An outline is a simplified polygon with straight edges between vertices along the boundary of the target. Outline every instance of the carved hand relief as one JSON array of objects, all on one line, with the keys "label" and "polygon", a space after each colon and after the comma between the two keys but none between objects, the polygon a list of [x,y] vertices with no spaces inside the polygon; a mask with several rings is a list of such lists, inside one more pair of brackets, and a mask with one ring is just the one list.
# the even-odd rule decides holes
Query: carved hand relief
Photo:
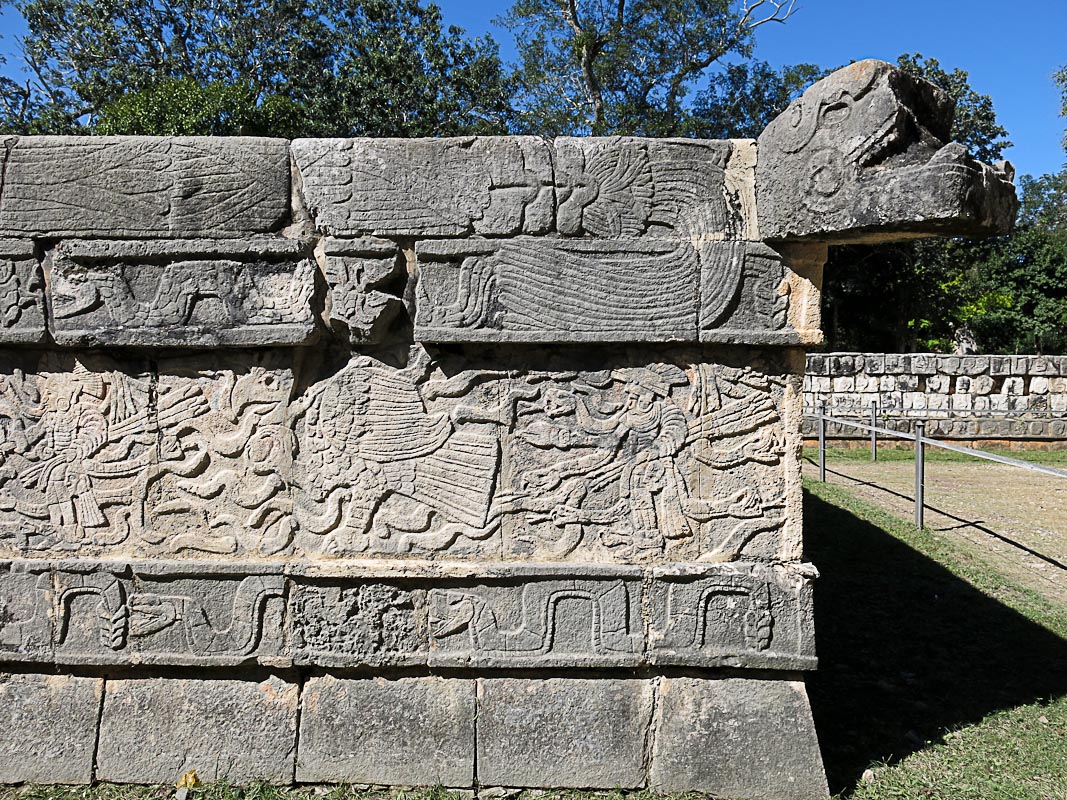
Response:
[{"label": "carved hand relief", "polygon": [[619,361],[602,369],[534,368],[502,363],[496,369],[458,369],[415,347],[404,367],[357,355],[330,376],[300,388],[284,355],[275,353],[209,361],[161,360],[156,372],[134,375],[101,358],[90,362],[46,356],[36,372],[13,368],[3,377],[0,416],[5,445],[0,473],[0,526],[10,552],[57,551],[269,556],[297,553],[335,557],[387,555],[644,561],[659,558],[730,560],[750,551],[773,559],[780,550],[786,490],[782,405],[786,379],[747,368],[700,363],[679,352],[678,362]]},{"label": "carved hand relief", "polygon": [[78,242],[61,245],[53,255],[51,289],[53,337],[61,345],[125,345],[183,347],[196,346],[292,344],[306,341],[315,330],[311,304],[316,266],[302,251],[299,242],[263,240],[228,251],[217,242],[134,242],[112,243]]}]

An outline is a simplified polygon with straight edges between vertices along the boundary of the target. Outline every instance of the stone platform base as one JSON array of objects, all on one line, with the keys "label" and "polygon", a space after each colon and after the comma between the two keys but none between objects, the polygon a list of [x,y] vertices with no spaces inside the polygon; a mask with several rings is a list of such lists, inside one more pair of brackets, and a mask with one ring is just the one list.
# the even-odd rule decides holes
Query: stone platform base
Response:
[{"label": "stone platform base", "polygon": [[185,770],[195,769],[203,780],[251,781],[260,778],[278,784],[345,782],[390,785],[442,785],[447,787],[648,788],[663,792],[700,791],[724,797],[796,800],[829,796],[804,682],[798,675],[772,679],[685,676],[556,678],[482,677],[295,677],[282,673],[243,680],[170,677],[105,678],[19,673],[0,676],[0,782],[87,783],[93,781],[172,784]]}]

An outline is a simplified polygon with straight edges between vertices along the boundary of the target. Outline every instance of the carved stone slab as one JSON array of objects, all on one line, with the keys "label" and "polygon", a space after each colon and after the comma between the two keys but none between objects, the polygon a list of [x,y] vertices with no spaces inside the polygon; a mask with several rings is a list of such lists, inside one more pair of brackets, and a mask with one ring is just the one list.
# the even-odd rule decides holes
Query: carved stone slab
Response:
[{"label": "carved stone slab", "polygon": [[0,674],[0,784],[87,784],[93,779],[94,748],[97,735],[97,719],[103,693],[103,681],[98,678],[23,673],[19,674]]},{"label": "carved stone slab", "polygon": [[133,664],[172,666],[302,665],[325,668],[406,667],[512,669],[576,667],[601,668],[659,665],[791,669],[814,669],[810,584],[815,572],[807,565],[778,566],[750,563],[654,568],[529,564],[468,564],[459,566],[409,561],[402,569],[388,562],[337,563],[332,575],[294,565],[244,562],[41,560],[0,562],[0,662],[95,666]]},{"label": "carved stone slab", "polygon": [[231,237],[275,230],[285,222],[289,212],[289,160],[286,140],[239,137],[82,137],[44,136],[18,138],[8,153],[0,206],[0,232],[38,237]]},{"label": "carved stone slab", "polygon": [[930,236],[990,235],[1008,232],[1014,222],[1018,203],[1012,183],[1014,171],[1008,163],[991,167],[973,160],[961,144],[949,144],[954,107],[951,98],[926,81],[916,79],[889,64],[873,59],[852,64],[817,82],[767,127],[758,140],[757,194],[762,236],[771,240],[809,237],[824,241],[880,241],[909,235]]},{"label": "carved stone slab", "polygon": [[52,336],[58,344],[80,346],[203,347],[298,344],[308,341],[316,328],[311,304],[317,266],[300,241],[262,238],[229,244],[223,240],[122,241],[65,241],[53,253],[50,291]]},{"label": "carved stone slab", "polygon": [[475,750],[475,681],[437,677],[343,680],[328,676],[309,679],[303,688],[300,727],[300,753],[295,780],[306,783],[367,783],[407,786],[470,787],[474,780]]},{"label": "carved stone slab", "polygon": [[347,239],[327,238],[324,242],[325,273],[330,292],[329,319],[334,326],[339,327],[353,345],[381,343],[390,325],[404,309],[403,294],[407,277],[405,260],[395,244],[385,240],[371,238]]},{"label": "carved stone slab", "polygon": [[44,282],[33,242],[25,239],[0,239],[0,344],[15,343],[34,343],[42,341],[46,334],[44,310]]},{"label": "carved stone slab", "polygon": [[785,455],[798,443],[800,377],[789,377],[786,362],[763,354],[722,351],[722,363],[708,362],[705,350],[618,352],[593,348],[580,360],[537,349],[487,362],[414,348],[404,368],[365,355],[321,365],[333,372],[316,381],[313,363],[304,363],[300,382],[289,351],[156,359],[152,366],[95,355],[26,354],[8,358],[0,372],[0,428],[11,447],[0,453],[0,555],[207,556],[405,557],[651,563],[667,560],[795,559],[799,552],[799,469]]},{"label": "carved stone slab", "polygon": [[188,770],[195,769],[201,781],[245,783],[260,780],[276,783],[292,781],[296,746],[298,686],[274,677],[260,681],[159,678],[108,681],[101,719],[96,770],[97,780],[121,783],[172,783]]},{"label": "carved stone slab", "polygon": [[292,151],[302,182],[304,197],[319,229],[336,236],[462,236],[472,234],[491,236],[547,233],[553,228],[554,204],[552,157],[549,145],[537,137],[473,137],[444,139],[298,139],[292,142]]},{"label": "carved stone slab", "polygon": [[557,196],[557,231],[564,236],[585,235],[608,239],[646,237],[686,240],[698,243],[709,240],[754,238],[755,234],[754,149],[751,142],[705,141],[688,139],[584,138],[557,138],[554,143]]}]

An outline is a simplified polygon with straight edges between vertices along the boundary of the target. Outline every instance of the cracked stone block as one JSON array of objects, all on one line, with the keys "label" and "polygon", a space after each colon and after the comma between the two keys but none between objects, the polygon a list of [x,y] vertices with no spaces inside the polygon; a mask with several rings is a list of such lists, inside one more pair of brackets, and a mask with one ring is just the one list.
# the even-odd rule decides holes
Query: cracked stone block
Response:
[{"label": "cracked stone block", "polygon": [[20,783],[57,784],[87,784],[91,782],[97,722],[103,688],[102,679],[61,675],[20,674],[0,674],[0,784]]},{"label": "cracked stone block", "polygon": [[208,347],[300,344],[308,341],[316,331],[312,304],[316,264],[301,241],[261,237],[233,243],[224,240],[74,241],[61,243],[52,256],[51,296],[52,304],[51,331],[57,344],[68,346]]},{"label": "cracked stone block", "polygon": [[954,105],[949,96],[929,83],[909,75],[884,61],[864,60],[839,70],[813,85],[766,128],[758,139],[757,194],[761,234],[768,240],[814,237],[822,241],[877,242],[911,234],[931,236],[990,235],[1009,231],[1019,205],[1012,183],[1014,171],[1010,164],[984,165],[969,156],[965,147],[949,141]]},{"label": "cracked stone block", "polygon": [[262,681],[181,679],[167,678],[109,680],[106,687],[97,760],[97,780],[121,783],[172,783],[187,770],[196,770],[202,781],[252,782],[260,779],[276,783],[291,783],[294,767],[298,694],[298,686],[274,677]]},{"label": "cracked stone block", "polygon": [[24,239],[0,239],[0,344],[35,343],[42,341],[46,334],[44,307],[44,281],[34,243]]},{"label": "cracked stone block", "polygon": [[475,747],[475,681],[435,677],[387,679],[377,678],[346,680],[327,676],[308,680],[302,695],[300,745],[296,781],[314,783],[327,782],[460,787],[470,787],[474,781]]},{"label": "cracked stone block", "polygon": [[33,136],[17,138],[8,155],[0,207],[0,229],[4,234],[43,237],[234,237],[277,230],[289,217],[289,160],[286,140],[244,137],[121,137]]},{"label": "cracked stone block", "polygon": [[550,146],[538,137],[468,137],[432,139],[295,139],[290,146],[301,177],[304,199],[319,229],[334,236],[357,237],[370,235],[384,237],[543,234],[551,230],[554,219],[553,175]]},{"label": "cracked stone block", "polygon": [[481,679],[478,685],[478,780],[485,785],[524,787],[550,786],[568,788],[638,788],[645,784],[645,751],[654,695],[650,681],[631,679],[584,679],[562,678],[534,679]]},{"label": "cracked stone block", "polygon": [[404,311],[403,292],[406,285],[406,273],[405,264],[397,246],[393,242],[372,238],[348,239],[326,238],[323,247],[326,267],[325,274],[330,293],[329,319],[346,332],[351,344],[377,344],[384,339],[392,322]]},{"label": "cracked stone block", "polygon": [[726,678],[664,678],[660,686],[649,782],[652,789],[662,793],[699,792],[742,800],[823,800],[829,796],[813,721],[804,683],[797,681]]}]

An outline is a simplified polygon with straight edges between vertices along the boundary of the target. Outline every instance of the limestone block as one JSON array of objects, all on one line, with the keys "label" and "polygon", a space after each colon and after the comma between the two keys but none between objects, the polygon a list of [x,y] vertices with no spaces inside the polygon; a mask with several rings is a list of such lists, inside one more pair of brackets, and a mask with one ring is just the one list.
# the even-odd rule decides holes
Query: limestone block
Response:
[{"label": "limestone block", "polygon": [[5,611],[0,617],[0,661],[7,662],[24,661],[46,663],[53,661],[53,650],[55,637],[53,585],[49,563],[35,560],[16,563],[0,563],[0,607]]},{"label": "limestone block", "polygon": [[1010,370],[1010,374],[1014,376],[1025,376],[1031,374],[1032,357],[1028,355],[1014,355],[1010,357],[1011,363]]},{"label": "limestone block", "polygon": [[756,239],[754,183],[755,152],[752,142],[587,137],[563,138],[554,141],[557,203],[557,230],[564,235],[589,235],[600,238],[644,236],[702,241],[713,239]]},{"label": "limestone block", "polygon": [[855,377],[855,391],[862,393],[878,392],[879,388],[879,380],[877,376],[866,374],[860,374]]},{"label": "limestone block", "polygon": [[259,780],[288,784],[293,778],[297,717],[298,687],[274,677],[261,681],[187,679],[167,678],[109,680],[103,705],[97,760],[97,780],[124,783],[170,783],[189,770],[195,770],[202,781],[249,782]]},{"label": "limestone block", "polygon": [[882,375],[879,380],[879,388],[881,392],[894,392],[897,388],[897,376],[893,375]]},{"label": "limestone block", "polygon": [[46,332],[44,310],[44,282],[33,242],[28,240],[0,239],[0,344],[17,343],[35,343],[44,340]]},{"label": "limestone block", "polygon": [[973,377],[983,375],[989,372],[990,366],[990,361],[988,356],[965,356],[960,359],[960,373],[966,375]]},{"label": "limestone block", "polygon": [[332,323],[339,326],[352,344],[376,344],[382,341],[390,324],[405,309],[401,295],[406,277],[405,263],[396,245],[385,240],[369,238],[357,239],[327,238],[324,243],[325,273],[330,292],[329,317]]},{"label": "limestone block", "polygon": [[855,378],[851,376],[842,376],[833,378],[833,392],[851,392],[855,390]]},{"label": "limestone block", "polygon": [[206,347],[301,344],[313,336],[315,320],[311,305],[316,265],[299,241],[263,237],[231,244],[224,240],[63,241],[53,254],[50,293],[52,304],[51,332],[58,345],[80,346]]},{"label": "limestone block", "polygon": [[807,354],[806,361],[806,375],[819,376],[825,375],[828,368],[828,359],[824,355],[815,353]]},{"label": "limestone block", "polygon": [[1047,394],[1049,390],[1049,380],[1047,377],[1039,376],[1034,376],[1030,381],[1029,390],[1031,394],[1038,394],[1040,395]]},{"label": "limestone block", "polygon": [[808,699],[803,682],[796,681],[739,679],[664,678],[660,686],[650,776],[650,788],[665,793],[697,791],[740,800],[814,800],[829,796]]},{"label": "limestone block", "polygon": [[[957,394],[963,394],[970,393],[972,390],[971,386],[972,382],[970,378],[966,376],[960,376],[955,379],[955,385],[954,389]],[[929,378],[928,380],[928,387],[929,385]]]},{"label": "limestone block", "polygon": [[980,374],[971,379],[970,390],[971,394],[976,395],[987,395],[994,391],[995,385],[995,381],[993,377],[984,374]]},{"label": "limestone block", "polygon": [[927,404],[926,395],[922,392],[905,392],[903,395],[903,408],[908,409],[917,409],[919,410],[927,408]]},{"label": "limestone block", "polygon": [[977,408],[976,403],[977,398],[970,394],[956,394],[949,397],[950,403],[949,407],[953,410],[970,410]]},{"label": "limestone block", "polygon": [[1057,376],[1049,378],[1048,388],[1049,394],[1058,394],[1067,393],[1067,378]]},{"label": "limestone block", "polygon": [[1053,375],[1059,373],[1053,362],[1050,358],[1042,356],[1033,356],[1030,360],[1029,374],[1041,376]]},{"label": "limestone block", "polygon": [[1025,393],[1026,388],[1025,383],[1025,379],[1021,377],[1009,377],[1004,379],[1000,393],[1003,395],[1021,395]]},{"label": "limestone block", "polygon": [[912,354],[910,358],[910,371],[913,376],[932,375],[938,373],[937,360],[936,356],[927,354]]},{"label": "limestone block", "polygon": [[899,375],[908,373],[910,370],[911,357],[907,354],[886,354],[885,370],[887,375]]},{"label": "limestone block", "polygon": [[817,331],[799,330],[790,325],[790,303],[797,301],[782,259],[771,249],[750,243],[712,241],[695,246],[689,241],[645,239],[582,240],[424,241],[417,243],[416,340],[430,342],[465,341],[562,342],[603,341],[712,341],[751,343],[789,343],[817,335]]},{"label": "limestone block", "polygon": [[1055,394],[1050,397],[1049,404],[1050,410],[1055,411],[1067,411],[1067,394]]},{"label": "limestone block", "polygon": [[649,636],[650,662],[658,665],[747,667],[751,668],[808,669],[815,667],[814,627],[812,617],[811,582],[817,574],[810,565],[780,565],[724,564],[704,566],[667,566],[654,568],[655,579],[650,588],[650,631]]},{"label": "limestone block", "polygon": [[555,204],[551,147],[537,137],[467,137],[435,139],[296,139],[290,145],[301,179],[304,199],[319,229],[334,236],[422,237],[479,235],[494,236],[547,233],[553,228]]},{"label": "limestone block", "polygon": [[9,235],[44,237],[235,237],[275,230],[284,224],[289,214],[289,163],[286,140],[242,137],[117,137],[36,136],[18,138],[7,157],[0,207],[0,230]]},{"label": "limestone block", "polygon": [[897,377],[897,389],[904,392],[915,392],[919,390],[920,382],[920,376],[916,374],[904,374]]},{"label": "limestone block", "polygon": [[990,404],[989,409],[995,411],[1005,411],[1010,410],[1010,398],[1005,394],[1002,393],[997,395],[993,395],[989,397]]},{"label": "limestone block", "polygon": [[883,374],[885,370],[886,354],[877,353],[865,354],[865,370],[869,375],[876,376]]},{"label": "limestone block", "polygon": [[1012,360],[1012,356],[989,356],[990,370],[991,376],[1003,376],[1011,374]]},{"label": "limestone block", "polygon": [[[762,235],[769,240],[809,237],[835,241],[880,241],[903,235],[985,235],[1008,232],[1013,223],[1018,205],[1012,182],[1014,171],[1009,165],[986,166],[972,159],[962,145],[948,143],[953,114],[952,99],[928,82],[913,77],[884,62],[869,60],[851,64],[813,85],[765,129],[758,140],[757,195]],[[896,157],[906,151],[907,159]]]},{"label": "limestone block", "polygon": [[811,377],[811,388],[812,392],[825,393],[832,391],[832,381],[833,379],[827,376]]},{"label": "limestone block", "polygon": [[927,393],[926,397],[927,403],[926,407],[931,410],[946,410],[949,406],[950,400],[950,396],[946,394],[933,394]]},{"label": "limestone block", "polygon": [[929,376],[925,381],[926,391],[934,393],[948,393],[951,389],[951,377],[943,374]]},{"label": "limestone block", "polygon": [[86,784],[91,783],[97,722],[104,682],[100,679],[62,675],[20,674],[0,674],[0,784],[22,783],[37,784]]},{"label": "limestone block", "polygon": [[416,786],[470,787],[474,780],[475,748],[475,681],[434,677],[414,678],[341,680],[328,676],[309,679],[303,690],[296,781],[312,783],[356,783]]},{"label": "limestone block", "polygon": [[550,678],[546,679],[479,679],[477,750],[478,778],[482,785],[579,788],[637,788],[645,783],[645,747],[653,706],[653,688],[649,681],[617,678],[591,679]]}]

